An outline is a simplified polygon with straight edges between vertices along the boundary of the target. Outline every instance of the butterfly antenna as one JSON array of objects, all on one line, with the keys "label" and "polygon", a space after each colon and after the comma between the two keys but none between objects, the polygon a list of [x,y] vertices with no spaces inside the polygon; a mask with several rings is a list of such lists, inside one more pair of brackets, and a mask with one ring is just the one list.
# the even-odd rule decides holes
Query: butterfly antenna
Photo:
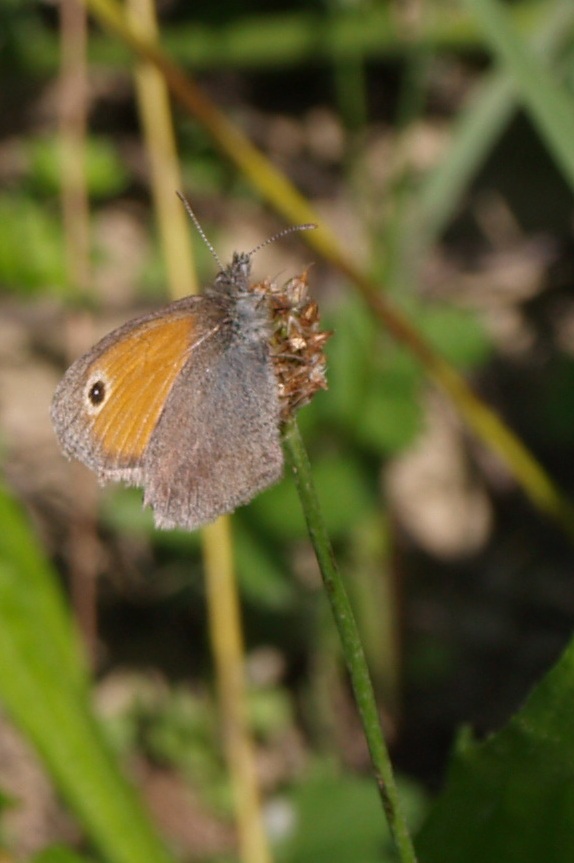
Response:
[{"label": "butterfly antenna", "polygon": [[283,229],[258,245],[248,253],[248,257],[251,257],[264,247],[291,233],[315,229],[319,226],[313,223],[300,224],[302,225],[290,226]]},{"label": "butterfly antenna", "polygon": [[192,220],[200,236],[216,261],[219,267],[220,271],[224,270],[223,265],[213,246],[208,239],[189,203],[185,197],[178,191],[175,192],[182,202],[188,214]]}]

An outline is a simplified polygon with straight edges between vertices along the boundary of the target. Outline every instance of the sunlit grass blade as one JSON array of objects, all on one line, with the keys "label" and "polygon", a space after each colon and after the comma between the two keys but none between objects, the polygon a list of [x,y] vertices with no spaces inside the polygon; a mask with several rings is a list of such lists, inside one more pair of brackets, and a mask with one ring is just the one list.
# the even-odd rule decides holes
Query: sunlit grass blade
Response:
[{"label": "sunlit grass blade", "polygon": [[[214,657],[220,718],[234,803],[240,858],[248,863],[267,863],[270,858],[267,836],[263,827],[258,778],[248,714],[241,616],[234,565],[233,544],[229,518],[222,518],[202,531],[202,541],[211,645]],[[143,61],[136,68],[138,103],[150,166],[154,203],[166,266],[169,294],[175,298],[194,292],[198,281],[193,263],[192,246],[193,227],[181,202],[173,192],[182,188],[169,96],[164,78],[154,64]],[[152,0],[130,0],[128,5],[130,20],[142,36],[152,39],[157,35],[157,23]]]},{"label": "sunlit grass blade", "polygon": [[[516,86],[506,71],[498,69],[484,76],[468,105],[463,109],[453,123],[452,139],[441,162],[432,169],[416,193],[416,211],[413,222],[411,245],[419,257],[435,242],[453,217],[466,190],[491,151],[502,132],[517,108]],[[558,0],[549,11],[545,6],[543,19],[532,40],[532,49],[548,57],[554,56],[569,38],[569,33],[574,21],[574,5],[568,0]]]},{"label": "sunlit grass blade", "polygon": [[565,179],[574,189],[574,149],[571,144],[574,139],[574,103],[572,96],[541,60],[535,51],[530,48],[516,30],[504,6],[497,0],[465,0],[465,4],[482,26],[488,43],[494,53],[512,77],[522,103],[549,148],[556,163],[562,170]]},{"label": "sunlit grass blade", "polygon": [[56,588],[56,575],[49,567],[23,516],[4,489],[0,489],[0,680],[0,701],[40,754],[60,792],[66,799],[94,843],[108,860],[117,863],[168,863],[171,859],[155,832],[146,813],[120,772],[100,728],[92,714],[86,670],[82,666],[80,645]]},{"label": "sunlit grass blade", "polygon": [[[417,192],[411,244],[421,257],[438,237],[452,218],[469,184],[492,150],[498,138],[517,108],[517,92],[515,83],[506,70],[498,69],[485,75],[470,101],[453,122],[452,140],[440,164],[434,167]],[[571,31],[574,24],[574,5],[568,0],[559,0],[549,9],[545,4],[534,29],[531,44],[532,50],[550,57],[558,55],[571,38]]]}]

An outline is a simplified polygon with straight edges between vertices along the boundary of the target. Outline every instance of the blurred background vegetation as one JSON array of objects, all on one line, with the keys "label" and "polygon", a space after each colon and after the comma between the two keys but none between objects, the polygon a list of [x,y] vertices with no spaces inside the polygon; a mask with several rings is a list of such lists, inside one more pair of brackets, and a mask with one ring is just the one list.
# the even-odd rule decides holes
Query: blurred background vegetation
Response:
[{"label": "blurred background vegetation", "polygon": [[[321,0],[196,4],[163,0],[158,7],[162,46],[309,200],[347,252],[512,427],[567,493],[574,483],[574,256],[571,185],[560,159],[492,56],[492,48],[467,4],[447,0],[396,2]],[[108,736],[180,860],[237,859],[215,702],[199,536],[155,531],[137,490],[107,488],[97,494],[90,475],[67,464],[57,449],[48,416],[52,391],[72,356],[130,316],[166,301],[166,274],[154,218],[148,160],[134,96],[133,57],[125,46],[91,22],[88,45],[86,175],[89,198],[90,277],[70,279],[62,214],[61,42],[58,4],[4,0],[0,7],[0,462],[9,496],[20,503],[39,542],[39,557],[56,569],[93,641],[94,699]],[[429,799],[442,785],[453,740],[462,722],[483,734],[501,728],[560,654],[570,636],[574,603],[571,545],[557,526],[533,508],[501,463],[473,437],[406,348],[384,333],[349,282],[306,248],[297,234],[257,253],[255,275],[292,276],[310,264],[311,291],[333,336],[327,347],[329,388],[299,414],[327,524],[355,609],[412,825],[419,825]],[[389,858],[365,748],[296,494],[289,477],[234,515],[233,530],[244,621],[250,710],[267,826],[278,860],[372,861]],[[220,257],[252,248],[282,226],[243,176],[223,158],[199,124],[176,107],[174,115],[185,192]],[[80,833],[23,741],[3,718],[0,727],[0,834],[11,853],[28,856],[60,844],[82,848]],[[573,85],[574,20],[570,0],[518,0],[503,5],[526,44],[534,44],[571,98]],[[195,235],[201,284],[214,277],[214,261]],[[78,551],[98,584],[94,598],[78,568]],[[0,546],[4,564],[21,551]]]}]

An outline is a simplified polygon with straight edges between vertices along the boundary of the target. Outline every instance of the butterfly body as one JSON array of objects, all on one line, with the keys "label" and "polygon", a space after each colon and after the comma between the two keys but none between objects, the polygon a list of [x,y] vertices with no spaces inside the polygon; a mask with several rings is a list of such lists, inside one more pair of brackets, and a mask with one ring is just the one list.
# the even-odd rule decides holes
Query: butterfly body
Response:
[{"label": "butterfly body", "polygon": [[95,470],[101,481],[117,480],[144,487],[144,502],[152,507],[157,526],[194,529],[245,503],[281,476],[283,466],[277,386],[269,353],[270,312],[263,298],[249,289],[250,260],[248,255],[235,254],[230,265],[221,271],[203,295],[177,301],[156,312],[133,320],[108,335],[69,368],[53,396],[52,420],[63,451]]}]

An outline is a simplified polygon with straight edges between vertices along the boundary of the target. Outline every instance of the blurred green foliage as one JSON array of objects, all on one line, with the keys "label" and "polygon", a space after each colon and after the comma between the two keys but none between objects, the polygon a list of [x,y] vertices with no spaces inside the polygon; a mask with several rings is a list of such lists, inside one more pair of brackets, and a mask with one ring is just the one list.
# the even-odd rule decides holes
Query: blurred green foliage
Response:
[{"label": "blurred green foliage", "polygon": [[22,294],[50,290],[62,291],[62,286],[67,283],[64,262],[62,228],[53,204],[42,204],[26,193],[5,193],[0,196],[0,217],[3,226],[0,235],[0,279],[3,290]]},{"label": "blurred green foliage", "polygon": [[[91,134],[87,137],[84,157],[86,190],[91,200],[95,202],[116,196],[124,192],[130,176],[119,155],[117,147],[111,139]],[[62,179],[62,163],[65,155],[62,149],[61,141],[57,138],[44,136],[34,138],[29,141],[26,154],[27,160],[27,187],[40,198],[56,197],[60,194]]]},{"label": "blurred green foliage", "polygon": [[[97,765],[108,761],[107,741],[123,757],[134,748],[156,762],[178,768],[226,818],[229,802],[212,701],[175,686],[105,722],[105,737],[90,724],[82,666],[76,662],[77,644],[55,585],[57,579],[26,521],[7,498],[0,499],[0,617],[4,650],[0,664],[0,697],[43,754],[56,781],[100,849],[99,859],[127,859],[117,842],[117,811],[137,834],[137,821],[122,782],[99,785]],[[402,124],[415,124],[424,116],[430,59],[465,61],[476,74],[476,49],[490,50],[473,19],[445,0],[419,22],[418,42],[400,30],[387,4],[293,4],[282,17],[265,8],[225,4],[191,13],[181,5],[165,22],[165,46],[196,69],[261,71],[272,93],[274,76],[313,68],[317,94],[329,100],[347,136],[341,164],[332,175],[357,198],[370,108],[377,103],[379,87],[368,90],[369,63],[385,60],[404,81],[394,106]],[[423,426],[421,368],[403,348],[381,333],[364,305],[350,293],[323,316],[335,335],[328,346],[330,388],[299,414],[329,532],[351,575],[358,614],[365,622],[365,642],[379,685],[397,657],[384,655],[384,609],[380,588],[389,567],[389,531],[380,479],[386,461],[410,446]],[[424,860],[505,861],[567,863],[574,847],[571,805],[571,661],[569,652],[510,726],[483,746],[468,740],[457,752],[446,788],[421,836]],[[437,240],[448,224],[516,106],[518,88],[536,86],[535,75],[509,77],[500,69],[483,77],[483,91],[451,121],[452,143],[445,159],[422,176],[409,167],[388,192],[392,222],[376,217],[370,243],[373,269],[388,272],[391,290],[424,335],[459,369],[474,371],[488,362],[492,349],[482,325],[470,311],[416,298],[418,267],[415,251]],[[19,117],[19,107],[32,105],[49,77],[57,74],[59,51],[56,23],[49,7],[9,0],[0,8],[5,115],[19,139],[18,162],[0,193],[0,289],[17,297],[67,292],[63,234],[59,216],[60,154],[57,139]],[[309,702],[328,713],[336,702],[325,703],[325,666],[339,662],[308,560],[300,562],[296,553],[306,544],[305,524],[291,482],[287,479],[235,515],[234,522],[238,569],[247,614],[267,640],[308,664]],[[276,796],[287,805],[287,827],[276,841],[278,861],[309,860],[336,863],[393,859],[374,784],[312,754],[309,770]],[[102,502],[101,527],[108,537],[152,551],[142,556],[157,578],[167,576],[182,605],[202,593],[199,575],[190,587],[190,561],[200,561],[199,537],[178,532],[154,533],[150,513],[142,513],[139,490],[108,490]],[[97,207],[123,196],[143,197],[141,180],[113,133],[128,99],[122,96],[118,116],[99,117],[86,142],[86,179],[91,200]],[[572,3],[542,1],[510,4],[513,20],[544,43],[544,66],[567,69],[558,79],[571,98]],[[531,395],[542,420],[533,431],[543,444],[560,445],[573,439],[574,411],[572,361],[560,355]],[[204,133],[184,118],[179,131],[186,184],[200,195],[247,195],[244,183],[214,154]],[[280,685],[251,693],[254,728],[263,744],[295,724],[297,694]],[[123,75],[133,62],[129,52],[100,32],[93,34],[91,59],[109,76]],[[80,717],[86,762],[68,763],[61,734],[71,716]],[[152,242],[141,286],[145,291],[162,283],[162,261]],[[420,823],[426,805],[418,786],[401,785],[414,829]],[[72,863],[86,859],[66,848],[54,847],[33,858],[38,863]],[[424,656],[430,669],[449,660],[431,644]],[[130,850],[133,860],[164,859],[151,838],[151,852]],[[547,119],[533,109],[531,123],[545,141]],[[289,99],[296,106],[313,96],[296,85]],[[310,746],[329,748],[309,722]],[[553,132],[571,149],[571,139],[559,124]],[[136,138],[133,117],[121,131]],[[13,803],[2,795],[0,810]],[[362,189],[366,199],[380,190]]]},{"label": "blurred green foliage", "polygon": [[[379,803],[374,785],[364,778],[338,773],[331,765],[320,762],[312,767],[304,783],[288,798],[291,808],[292,828],[276,845],[278,863],[295,863],[302,860],[312,860],[318,863],[344,863],[353,859],[368,863],[391,863],[397,858],[388,833],[379,816]],[[426,807],[424,797],[419,788],[405,781],[399,785],[411,828],[416,828],[422,819]]]}]

